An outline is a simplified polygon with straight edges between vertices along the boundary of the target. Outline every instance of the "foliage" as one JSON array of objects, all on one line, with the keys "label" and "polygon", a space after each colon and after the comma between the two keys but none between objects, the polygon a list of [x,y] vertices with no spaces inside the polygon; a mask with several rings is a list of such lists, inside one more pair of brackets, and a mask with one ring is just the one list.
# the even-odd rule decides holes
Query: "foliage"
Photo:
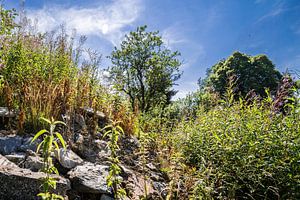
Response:
[{"label": "foliage", "polygon": [[126,191],[122,188],[120,187],[121,181],[120,177],[118,175],[120,174],[121,170],[119,166],[119,159],[117,155],[117,151],[119,148],[118,144],[119,138],[121,134],[124,134],[123,130],[118,124],[121,122],[112,122],[112,124],[105,127],[104,126],[104,130],[107,130],[104,135],[104,138],[107,134],[108,135],[110,140],[108,144],[111,154],[110,158],[111,164],[108,177],[107,178],[107,183],[108,187],[112,187],[115,199],[120,199],[120,198],[125,196],[126,195]]},{"label": "foliage", "polygon": [[[1,78],[0,95],[0,106],[6,106],[11,110],[15,110],[19,111],[19,132],[30,129],[38,130],[42,127],[38,118],[43,117],[49,118],[52,116],[55,118],[60,119],[62,115],[68,116],[72,119],[77,113],[85,114],[81,112],[83,107],[93,108],[94,111],[101,110],[108,113],[110,108],[108,103],[112,97],[106,88],[101,85],[99,68],[101,57],[102,56],[91,50],[83,51],[83,45],[86,39],[85,37],[80,37],[79,41],[75,41],[75,35],[68,35],[63,27],[55,31],[47,33],[39,33],[32,30],[30,23],[23,23],[18,25],[17,30],[8,35],[0,35],[6,39],[1,41],[0,62],[0,74]],[[86,53],[88,56],[84,60],[81,53]],[[95,126],[91,131],[95,131],[98,128]],[[26,21],[26,17],[20,21]],[[68,125],[73,121],[69,120]]]},{"label": "foliage", "polygon": [[42,199],[48,200],[61,199],[65,199],[61,196],[56,194],[50,193],[50,190],[55,189],[56,189],[56,179],[50,176],[54,173],[58,175],[58,171],[52,162],[51,154],[55,152],[56,151],[59,153],[60,150],[58,140],[64,148],[66,148],[64,139],[63,138],[61,134],[57,132],[55,132],[56,125],[61,124],[65,125],[66,124],[60,121],[54,121],[54,119],[50,120],[43,118],[41,118],[42,120],[48,124],[49,124],[49,131],[44,129],[38,132],[33,138],[31,142],[33,142],[39,138],[39,137],[44,136],[43,141],[39,144],[37,148],[38,153],[41,147],[42,151],[43,163],[43,167],[42,171],[46,173],[46,176],[43,181],[43,193],[39,193],[38,196],[42,197]]},{"label": "foliage", "polygon": [[299,133],[300,123],[299,107],[293,107],[294,111],[289,115],[277,114],[272,111],[272,100],[269,96],[265,100],[258,104],[247,105],[245,101],[236,102],[229,106],[218,106],[207,112],[200,112],[195,122],[185,128],[185,134],[189,136],[183,146],[187,164],[197,167],[198,171],[198,180],[195,185],[194,194],[194,199],[298,199],[300,196],[299,158],[300,160],[300,137]]},{"label": "foliage", "polygon": [[235,76],[237,80],[237,86],[234,92],[241,95],[241,96],[245,97],[248,92],[254,89],[257,94],[264,97],[266,96],[265,92],[265,88],[269,88],[272,94],[277,88],[278,84],[281,79],[282,75],[275,68],[273,63],[269,60],[267,56],[263,55],[251,56],[246,55],[239,52],[235,52],[225,60],[222,60],[213,66],[208,72],[208,76],[204,82],[204,86],[212,88],[216,92],[220,93],[221,96],[226,92],[226,88],[227,82],[229,77]]},{"label": "foliage", "polygon": [[112,82],[117,89],[118,90],[124,92],[130,99],[131,104],[133,111],[136,107],[143,112],[148,111],[152,108],[162,103],[167,104],[176,92],[171,89],[175,82],[175,81],[179,79],[181,75],[179,71],[180,62],[177,57],[180,55],[178,51],[172,52],[163,45],[162,39],[158,34],[158,32],[146,32],[146,26],[138,27],[136,31],[126,35],[124,40],[121,44],[119,50],[116,46],[110,57],[113,65],[109,70]]},{"label": "foliage", "polygon": [[2,6],[0,3],[0,38],[4,39],[1,36],[3,35],[7,35],[11,34],[12,30],[16,27],[16,22],[15,24],[14,20],[17,15],[15,9],[7,10],[3,8],[3,4]]}]

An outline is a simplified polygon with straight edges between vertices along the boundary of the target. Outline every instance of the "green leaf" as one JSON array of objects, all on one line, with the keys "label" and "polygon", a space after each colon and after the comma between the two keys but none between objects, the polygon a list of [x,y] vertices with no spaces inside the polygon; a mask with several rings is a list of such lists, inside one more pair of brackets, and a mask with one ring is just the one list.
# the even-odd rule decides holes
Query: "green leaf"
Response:
[{"label": "green leaf", "polygon": [[54,125],[61,124],[67,126],[66,123],[65,123],[61,121],[56,121],[53,123]]},{"label": "green leaf", "polygon": [[51,124],[51,121],[43,117],[40,117],[41,120],[47,122],[49,124]]},{"label": "green leaf", "polygon": [[55,132],[55,134],[60,141],[64,149],[66,149],[65,141],[64,140],[61,134],[57,132]]},{"label": "green leaf", "polygon": [[42,144],[44,144],[44,141],[42,141],[37,147],[36,153],[38,153]]},{"label": "green leaf", "polygon": [[58,143],[55,141],[53,141],[54,145],[55,145],[58,156],[59,158],[60,153],[60,149]]},{"label": "green leaf", "polygon": [[44,129],[40,131],[34,136],[34,137],[31,141],[30,143],[34,142],[38,137],[45,133],[48,133],[48,131]]},{"label": "green leaf", "polygon": [[103,136],[104,137],[113,132],[110,130],[106,132],[105,132]]}]

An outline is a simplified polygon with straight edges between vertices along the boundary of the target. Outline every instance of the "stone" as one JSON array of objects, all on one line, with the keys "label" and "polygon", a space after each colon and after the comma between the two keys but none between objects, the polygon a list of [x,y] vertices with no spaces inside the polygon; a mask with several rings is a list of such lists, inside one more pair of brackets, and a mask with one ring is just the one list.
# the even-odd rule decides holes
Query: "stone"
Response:
[{"label": "stone", "polygon": [[105,194],[101,195],[101,196],[100,200],[114,200],[114,198]]},{"label": "stone", "polygon": [[86,129],[87,127],[85,120],[83,116],[79,114],[76,114],[75,117],[75,121],[81,128],[82,129]]},{"label": "stone", "polygon": [[55,156],[60,164],[65,168],[70,169],[71,169],[83,163],[83,160],[75,153],[72,150],[68,149],[61,148],[59,151],[59,154],[56,150],[55,152]]},{"label": "stone", "polygon": [[153,182],[153,187],[158,193],[162,197],[165,199],[167,197],[168,193],[168,185],[166,183],[162,182]]},{"label": "stone", "polygon": [[0,117],[8,117],[6,118],[16,117],[16,112],[12,110],[10,112],[7,107],[0,107]]},{"label": "stone", "polygon": [[19,136],[11,135],[9,136],[1,136],[0,139],[0,154],[4,155],[8,155],[13,153],[17,151],[22,144],[23,138]]},{"label": "stone", "polygon": [[38,139],[32,143],[31,142],[31,141],[33,137],[23,137],[16,135],[9,135],[7,136],[0,136],[0,154],[4,155],[8,155],[13,154],[17,152],[26,152],[29,150],[35,151],[37,147],[37,146],[41,141],[42,140]]},{"label": "stone", "polygon": [[104,113],[99,111],[96,111],[96,114],[93,108],[87,107],[85,107],[81,109],[83,110],[83,111],[87,113],[87,114],[91,116],[96,115],[97,118],[101,119],[105,119],[105,117],[106,117]]},{"label": "stone", "polygon": [[73,189],[81,193],[103,194],[111,194],[111,192],[106,183],[106,179],[108,175],[109,167],[110,166],[105,165],[95,164],[87,162],[82,165],[76,167],[67,173],[72,184],[72,189]]},{"label": "stone", "polygon": [[1,155],[0,156],[0,167],[16,168],[19,167],[17,165],[9,160],[5,157]]},{"label": "stone", "polygon": [[33,138],[34,137],[23,137],[22,141],[22,145],[18,147],[18,149],[16,150],[23,152],[28,152],[26,151],[30,150],[35,152],[39,143],[41,142],[41,139],[39,138],[33,142],[31,144],[31,142]]},{"label": "stone", "polygon": [[41,157],[37,156],[27,156],[25,160],[21,165],[22,168],[30,169],[31,171],[36,172],[40,171],[43,167],[43,159]]},{"label": "stone", "polygon": [[25,161],[26,154],[24,153],[15,153],[17,154],[6,155],[5,157],[10,161],[16,164],[17,165],[18,165]]},{"label": "stone", "polygon": [[[37,199],[36,195],[42,191],[42,179],[47,175],[41,172],[33,172],[27,169],[22,169],[17,166],[11,167],[4,165],[0,165],[0,183],[1,187],[0,194],[1,199],[8,199],[33,200]],[[70,189],[70,182],[66,179],[57,175],[53,175],[57,182],[57,186],[56,190],[51,192],[65,196],[68,189]]]},{"label": "stone", "polygon": [[97,153],[98,151],[98,159],[101,161],[107,161],[110,156],[111,156],[111,152],[106,141],[97,139],[97,140],[94,141],[95,145],[98,150]]},{"label": "stone", "polygon": [[107,142],[102,140],[91,140],[88,139],[84,140],[80,143],[75,143],[77,144],[73,145],[72,150],[78,154],[81,157],[86,160],[90,162],[106,162],[108,161],[111,154],[111,152],[108,147],[107,144]]},{"label": "stone", "polygon": [[153,187],[150,181],[151,180],[146,180],[145,182],[143,174],[140,173],[127,168],[125,166],[121,165],[121,168],[123,172],[123,175],[125,178],[126,191],[129,191],[127,195],[133,200],[138,200],[145,196],[145,185],[146,183],[147,191],[147,195],[149,195],[149,196],[155,193],[156,192]]}]

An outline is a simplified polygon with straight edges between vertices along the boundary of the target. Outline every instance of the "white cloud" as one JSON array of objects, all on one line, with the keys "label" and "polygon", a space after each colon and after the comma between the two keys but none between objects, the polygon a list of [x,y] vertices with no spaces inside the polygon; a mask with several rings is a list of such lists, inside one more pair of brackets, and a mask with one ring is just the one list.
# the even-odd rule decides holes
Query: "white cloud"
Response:
[{"label": "white cloud", "polygon": [[175,96],[174,95],[173,100],[175,100],[186,97],[189,94],[196,91],[198,88],[197,81],[184,81],[186,82],[182,83],[180,88],[175,88],[175,90],[178,89],[179,89],[179,90]]},{"label": "white cloud", "polygon": [[90,8],[80,8],[74,7],[66,8],[57,5],[36,10],[29,10],[28,15],[30,19],[37,19],[38,21],[37,26],[38,30],[43,32],[52,30],[56,28],[62,24],[66,24],[67,31],[68,30],[76,29],[76,32],[80,35],[95,35],[103,38],[109,41],[114,45],[117,46],[121,40],[124,34],[124,28],[133,24],[139,16],[143,8],[140,0],[113,0],[110,4],[102,5]]},{"label": "white cloud", "polygon": [[289,10],[288,8],[285,8],[285,5],[283,1],[277,1],[274,5],[270,12],[267,13],[258,19],[256,23],[262,22],[263,21],[267,19],[273,18]]},{"label": "white cloud", "polygon": [[188,42],[184,37],[182,33],[179,30],[181,29],[178,24],[171,26],[162,31],[162,39],[165,45],[172,49],[177,44],[185,43]]}]

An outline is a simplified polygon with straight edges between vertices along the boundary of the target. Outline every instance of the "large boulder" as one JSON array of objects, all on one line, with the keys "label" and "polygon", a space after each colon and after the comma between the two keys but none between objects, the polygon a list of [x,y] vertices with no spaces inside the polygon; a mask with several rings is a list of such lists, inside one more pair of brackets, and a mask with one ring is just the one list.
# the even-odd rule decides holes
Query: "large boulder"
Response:
[{"label": "large boulder", "polygon": [[[32,200],[37,199],[36,195],[42,191],[42,179],[47,175],[41,172],[33,172],[27,169],[23,169],[19,167],[2,156],[0,156],[0,183],[1,187],[0,194],[1,199],[9,199],[28,200]],[[66,179],[56,175],[52,175],[57,181],[57,188],[54,192],[63,196],[66,196],[66,191],[70,189],[70,182]]]},{"label": "large boulder", "polygon": [[106,179],[108,175],[109,167],[110,166],[104,165],[95,164],[87,162],[82,165],[76,167],[70,171],[69,170],[68,176],[69,174],[69,179],[71,180],[72,188],[80,193],[105,194],[111,194],[111,192],[106,183]]},{"label": "large boulder", "polygon": [[56,151],[55,154],[56,157],[59,162],[63,167],[67,169],[71,169],[83,163],[83,160],[75,153],[71,150],[62,148],[58,150],[60,151]]}]

